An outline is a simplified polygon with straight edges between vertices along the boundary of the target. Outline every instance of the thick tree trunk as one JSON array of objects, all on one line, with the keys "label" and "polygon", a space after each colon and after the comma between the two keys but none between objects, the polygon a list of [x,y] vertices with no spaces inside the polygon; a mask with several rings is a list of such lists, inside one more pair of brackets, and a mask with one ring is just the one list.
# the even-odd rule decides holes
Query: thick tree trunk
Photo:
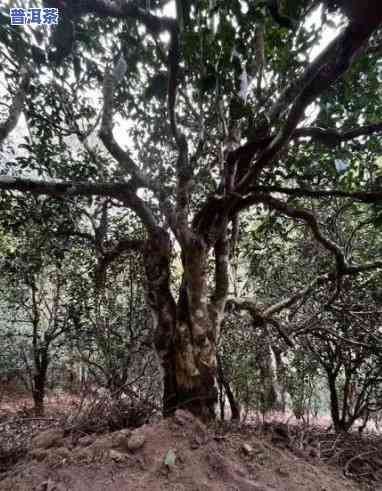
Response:
[{"label": "thick tree trunk", "polygon": [[186,408],[203,419],[207,420],[215,417],[215,405],[217,401],[217,394],[216,373],[217,369],[216,346],[216,340],[212,321],[207,308],[207,298],[202,269],[206,266],[200,263],[197,253],[193,263],[186,266],[186,271],[180,291],[179,300],[177,307],[177,316],[175,340],[176,379],[178,391],[178,404],[182,407]]},{"label": "thick tree trunk", "polygon": [[170,290],[170,239],[166,233],[158,229],[157,233],[153,234],[147,242],[145,250],[145,260],[147,300],[152,312],[154,333],[154,344],[163,372],[163,410],[164,416],[168,416],[174,412],[178,405],[178,392],[176,378],[174,337],[176,326],[176,305]]},{"label": "thick tree trunk", "polygon": [[209,308],[207,300],[207,252],[202,242],[197,239],[192,240],[183,252],[183,262],[184,272],[178,302],[174,301],[170,288],[170,238],[161,228],[156,233],[152,233],[146,245],[145,254],[145,263],[147,283],[147,299],[152,312],[155,331],[154,341],[163,371],[164,382],[163,411],[165,416],[172,414],[178,408],[185,408],[205,421],[214,417],[217,398],[216,372],[217,368],[216,349],[216,310]]}]

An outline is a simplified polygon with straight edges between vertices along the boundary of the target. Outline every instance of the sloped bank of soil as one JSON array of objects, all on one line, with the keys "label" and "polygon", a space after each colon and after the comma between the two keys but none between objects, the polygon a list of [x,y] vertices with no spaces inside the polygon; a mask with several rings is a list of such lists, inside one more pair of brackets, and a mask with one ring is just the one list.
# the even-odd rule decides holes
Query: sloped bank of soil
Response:
[{"label": "sloped bank of soil", "polygon": [[254,491],[349,491],[360,489],[332,469],[319,463],[311,463],[287,450],[278,448],[253,434],[245,435],[238,432],[219,433],[206,427],[187,412],[178,411],[174,417],[132,431],[124,430],[99,437],[72,435],[65,437],[63,432],[56,428],[39,433],[33,440],[26,459],[15,466],[0,482],[0,491],[103,491],[107,490],[130,491],[142,490],[159,491],[221,491],[225,490]]}]

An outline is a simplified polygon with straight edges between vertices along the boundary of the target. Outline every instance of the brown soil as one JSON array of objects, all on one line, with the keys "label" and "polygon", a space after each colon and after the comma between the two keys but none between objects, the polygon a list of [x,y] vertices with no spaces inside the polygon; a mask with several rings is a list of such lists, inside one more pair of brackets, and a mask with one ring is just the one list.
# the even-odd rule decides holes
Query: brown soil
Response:
[{"label": "brown soil", "polygon": [[31,441],[26,455],[19,458],[18,462],[0,476],[0,491],[7,491],[125,491],[147,490],[154,491],[222,491],[226,490],[253,491],[349,491],[362,489],[354,483],[345,478],[339,470],[323,464],[312,446],[299,450],[291,446],[292,440],[283,427],[262,431],[219,426],[207,428],[185,411],[178,411],[174,417],[141,427],[133,431],[124,430],[98,436],[64,432],[57,427],[38,432]]}]

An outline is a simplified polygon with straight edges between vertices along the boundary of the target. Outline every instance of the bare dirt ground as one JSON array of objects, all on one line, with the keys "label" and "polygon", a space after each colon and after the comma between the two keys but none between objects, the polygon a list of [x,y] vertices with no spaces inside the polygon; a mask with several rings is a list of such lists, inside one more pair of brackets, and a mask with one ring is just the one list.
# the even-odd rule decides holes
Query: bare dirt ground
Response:
[{"label": "bare dirt ground", "polygon": [[352,435],[339,437],[318,427],[308,429],[274,421],[263,424],[239,426],[217,424],[208,428],[187,412],[178,411],[174,417],[150,423],[132,431],[124,430],[100,434],[88,434],[64,425],[56,418],[37,419],[17,413],[0,416],[0,491],[99,491],[103,490],[198,491],[309,491],[382,490],[382,443],[380,437]]}]

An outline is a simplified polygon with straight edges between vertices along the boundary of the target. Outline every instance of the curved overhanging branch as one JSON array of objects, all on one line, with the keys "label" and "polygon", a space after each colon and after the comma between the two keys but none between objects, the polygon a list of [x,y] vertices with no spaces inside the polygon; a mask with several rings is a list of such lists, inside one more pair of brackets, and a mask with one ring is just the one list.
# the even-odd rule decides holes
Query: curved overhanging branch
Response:
[{"label": "curved overhanging branch", "polygon": [[261,325],[265,320],[263,316],[263,311],[262,306],[257,303],[253,298],[240,298],[232,296],[227,297],[227,309],[231,305],[233,305],[241,310],[245,310],[249,312],[255,322]]},{"label": "curved overhanging branch", "polygon": [[33,179],[28,179],[10,176],[0,176],[0,190],[27,192],[36,195],[45,195],[57,198],[71,198],[75,196],[90,196],[111,197],[123,202],[125,206],[135,212],[141,219],[143,223],[149,231],[155,230],[157,226],[154,216],[146,203],[136,195],[135,190],[129,183],[97,183],[83,182],[61,181],[54,180],[48,181]]},{"label": "curved overhanging branch", "polygon": [[245,310],[250,313],[253,320],[255,326],[263,326],[265,327],[268,323],[275,327],[281,337],[289,347],[294,348],[294,344],[288,335],[277,320],[268,316],[266,317],[263,310],[256,302],[251,299],[247,298],[241,298],[229,297],[227,300],[227,305],[233,305],[241,310]]},{"label": "curved overhanging branch", "polygon": [[349,265],[346,260],[345,255],[341,248],[333,241],[326,237],[322,232],[319,226],[317,219],[313,213],[305,209],[300,209],[291,207],[285,202],[277,199],[267,194],[261,194],[259,193],[241,200],[235,211],[236,212],[240,210],[256,203],[262,203],[267,205],[272,209],[293,219],[297,220],[301,220],[308,225],[311,230],[316,241],[322,245],[327,250],[333,254],[336,262],[337,277],[364,272],[371,271],[382,267],[382,260],[380,260],[362,265]]},{"label": "curved overhanging branch", "polygon": [[338,275],[344,274],[347,266],[346,260],[340,247],[332,240],[324,236],[319,226],[317,219],[314,214],[307,210],[303,209],[294,208],[288,205],[288,204],[269,195],[257,194],[255,198],[254,198],[257,202],[266,204],[272,209],[277,211],[291,218],[304,221],[310,228],[316,241],[333,254],[335,258]]},{"label": "curved overhanging branch", "polygon": [[274,319],[274,315],[279,314],[283,311],[288,309],[302,299],[304,304],[308,299],[310,294],[314,291],[316,287],[320,287],[330,281],[336,279],[336,274],[331,273],[327,273],[318,276],[305,287],[299,290],[293,294],[274,304],[266,308],[257,304],[253,299],[247,298],[239,298],[229,297],[227,304],[233,304],[237,307],[243,310],[247,310],[251,315],[256,325],[262,325],[269,324],[275,327],[280,336],[288,346],[293,348],[294,344],[290,337],[291,332],[287,333],[278,320]]},{"label": "curved overhanging branch", "polygon": [[23,110],[27,92],[30,82],[32,73],[30,69],[23,68],[21,71],[21,77],[19,86],[14,96],[13,100],[9,109],[9,113],[8,117],[5,121],[0,124],[0,146],[8,135],[13,131],[17,124],[20,116]]},{"label": "curved overhanging branch", "polygon": [[[251,189],[252,193],[275,193],[284,194],[288,196],[314,198],[318,199],[325,198],[330,198],[334,197],[349,198],[360,202],[369,204],[374,203],[382,203],[382,191],[360,191],[350,192],[339,190],[314,190],[306,188],[288,188],[280,186],[256,186]],[[252,199],[248,196],[248,203]]]},{"label": "curved overhanging branch", "polygon": [[[312,323],[313,319],[317,314],[312,317],[308,323],[308,327],[303,329],[297,328],[294,333],[292,328],[288,334],[281,326],[278,320],[274,319],[274,315],[279,314],[283,311],[290,308],[300,300],[307,301],[310,295],[317,287],[321,287],[328,282],[337,280],[337,273],[331,272],[317,276],[307,286],[282,300],[266,308],[258,304],[251,298],[241,298],[229,297],[227,300],[227,306],[231,304],[240,309],[248,311],[251,315],[256,325],[263,325],[267,323],[273,325],[289,347],[295,346],[289,335],[298,336],[314,330],[314,329],[330,331],[328,329],[320,327],[315,328]],[[343,275],[354,275],[376,269],[382,268],[382,261],[378,261],[373,263],[357,266],[347,267]],[[328,308],[333,302],[332,297],[325,307]]]},{"label": "curved overhanging branch", "polygon": [[376,123],[374,124],[366,125],[342,131],[334,129],[326,129],[319,127],[307,127],[297,128],[293,135],[293,139],[310,138],[314,141],[330,147],[338,146],[340,143],[362,137],[371,136],[377,134],[382,133],[382,123]]},{"label": "curved overhanging branch", "polygon": [[360,265],[353,265],[347,266],[344,274],[347,275],[351,275],[356,274],[373,271],[377,269],[378,269],[382,268],[382,260],[378,260],[380,261],[375,261],[371,263],[367,263]]},{"label": "curved overhanging branch", "polygon": [[30,192],[37,195],[46,195],[58,198],[76,196],[101,196],[106,197],[111,196],[117,199],[121,199],[123,195],[128,189],[128,184],[124,183],[98,183],[78,182],[55,180],[46,181],[37,179],[30,179],[11,176],[0,176],[0,190],[14,190],[22,192]]},{"label": "curved overhanging branch", "polygon": [[303,299],[307,299],[310,293],[317,287],[321,286],[327,282],[331,279],[329,274],[324,274],[317,277],[304,288],[298,291],[292,295],[284,299],[277,303],[272,305],[264,310],[263,311],[263,316],[267,318],[293,306],[296,302]]}]

